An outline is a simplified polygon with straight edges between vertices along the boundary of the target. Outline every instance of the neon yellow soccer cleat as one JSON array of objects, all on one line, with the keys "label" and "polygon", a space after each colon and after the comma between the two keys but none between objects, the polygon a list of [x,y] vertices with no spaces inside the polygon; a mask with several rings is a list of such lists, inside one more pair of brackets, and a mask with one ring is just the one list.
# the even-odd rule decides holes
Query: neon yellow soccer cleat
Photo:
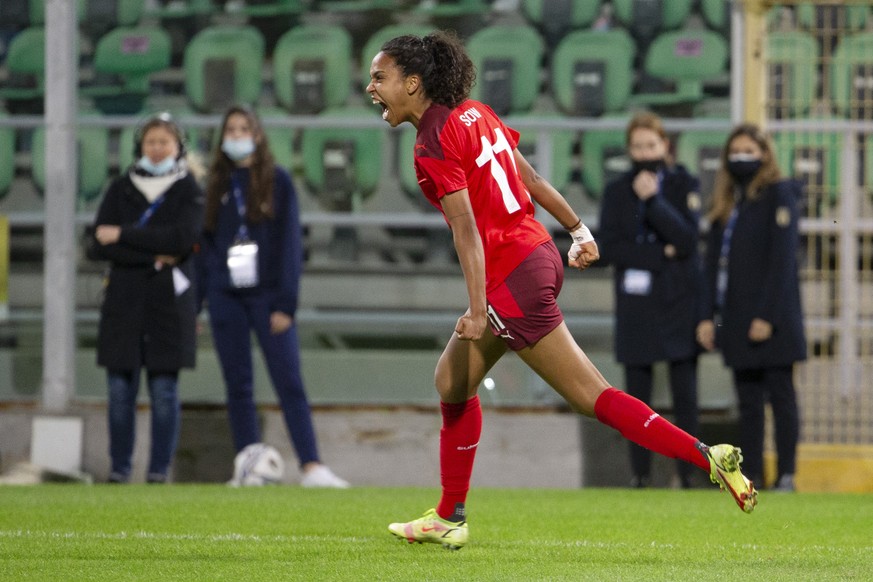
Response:
[{"label": "neon yellow soccer cleat", "polygon": [[746,513],[751,513],[757,504],[757,492],[752,482],[743,475],[740,469],[740,464],[743,459],[740,449],[728,444],[720,444],[708,448],[707,453],[710,463],[710,478],[712,482],[718,484],[721,489],[726,489],[731,493],[739,507]]},{"label": "neon yellow soccer cleat", "polygon": [[447,521],[439,516],[434,509],[429,509],[422,517],[407,523],[392,523],[388,527],[390,533],[411,543],[433,543],[440,544],[447,549],[458,550],[467,543],[469,533],[466,521],[456,522]]}]

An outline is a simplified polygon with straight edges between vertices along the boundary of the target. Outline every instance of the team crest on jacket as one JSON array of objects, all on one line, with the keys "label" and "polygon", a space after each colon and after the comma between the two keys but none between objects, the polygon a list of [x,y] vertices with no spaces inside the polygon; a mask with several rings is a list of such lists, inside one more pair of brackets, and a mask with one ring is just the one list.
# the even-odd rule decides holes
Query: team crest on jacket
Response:
[{"label": "team crest on jacket", "polygon": [[776,220],[776,224],[780,227],[784,228],[790,225],[791,219],[791,213],[788,207],[784,206],[781,206],[777,208],[775,216]]},{"label": "team crest on jacket", "polygon": [[689,192],[687,196],[687,205],[690,210],[696,212],[700,210],[702,206],[701,198],[698,192]]}]

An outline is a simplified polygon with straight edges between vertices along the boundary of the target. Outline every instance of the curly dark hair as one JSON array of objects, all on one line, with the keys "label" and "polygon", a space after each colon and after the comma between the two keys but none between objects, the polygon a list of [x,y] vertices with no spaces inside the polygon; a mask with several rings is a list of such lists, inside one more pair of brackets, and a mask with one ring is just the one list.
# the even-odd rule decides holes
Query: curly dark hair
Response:
[{"label": "curly dark hair", "polygon": [[[275,160],[270,150],[268,140],[258,117],[251,108],[241,105],[233,105],[225,112],[219,134],[223,134],[230,117],[235,114],[240,114],[246,117],[253,134],[255,149],[249,175],[250,179],[248,194],[246,198],[246,218],[253,223],[273,218],[273,190],[275,167]],[[217,226],[218,215],[222,197],[228,192],[231,172],[236,165],[221,149],[221,139],[219,139],[213,151],[206,190],[205,217],[204,225],[206,231],[213,232]]]},{"label": "curly dark hair", "polygon": [[476,79],[475,68],[462,42],[455,33],[447,31],[437,31],[422,37],[407,35],[397,37],[388,41],[381,47],[381,51],[392,57],[405,76],[420,75],[426,96],[434,102],[453,108],[467,99]]}]

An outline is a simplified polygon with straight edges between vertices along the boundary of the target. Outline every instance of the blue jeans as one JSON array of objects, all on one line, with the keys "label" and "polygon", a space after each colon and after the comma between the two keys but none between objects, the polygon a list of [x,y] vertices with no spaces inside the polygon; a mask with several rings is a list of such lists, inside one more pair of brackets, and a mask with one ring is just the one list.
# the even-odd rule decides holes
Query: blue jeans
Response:
[{"label": "blue jeans", "polygon": [[[151,446],[148,473],[149,480],[161,481],[165,479],[177,445],[180,425],[180,405],[177,392],[178,373],[160,373],[148,372],[148,386],[151,404]],[[140,376],[140,368],[130,371],[108,370],[109,404],[108,410],[109,432],[109,450],[114,478],[125,482],[129,478],[136,431],[135,418]]]}]

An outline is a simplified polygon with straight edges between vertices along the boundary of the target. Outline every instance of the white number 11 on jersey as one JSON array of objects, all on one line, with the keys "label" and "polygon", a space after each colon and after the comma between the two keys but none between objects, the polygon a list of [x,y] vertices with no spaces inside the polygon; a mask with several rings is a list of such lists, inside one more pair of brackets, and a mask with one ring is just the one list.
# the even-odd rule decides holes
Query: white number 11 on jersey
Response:
[{"label": "white number 11 on jersey", "polygon": [[490,162],[490,168],[491,174],[501,190],[503,201],[508,212],[511,214],[521,209],[521,208],[510,187],[507,176],[503,168],[498,162],[496,154],[505,151],[509,153],[515,170],[515,161],[512,155],[512,148],[499,127],[494,129],[496,137],[494,144],[491,144],[485,136],[481,136],[482,149],[479,155],[476,159],[477,166],[481,167]]}]

